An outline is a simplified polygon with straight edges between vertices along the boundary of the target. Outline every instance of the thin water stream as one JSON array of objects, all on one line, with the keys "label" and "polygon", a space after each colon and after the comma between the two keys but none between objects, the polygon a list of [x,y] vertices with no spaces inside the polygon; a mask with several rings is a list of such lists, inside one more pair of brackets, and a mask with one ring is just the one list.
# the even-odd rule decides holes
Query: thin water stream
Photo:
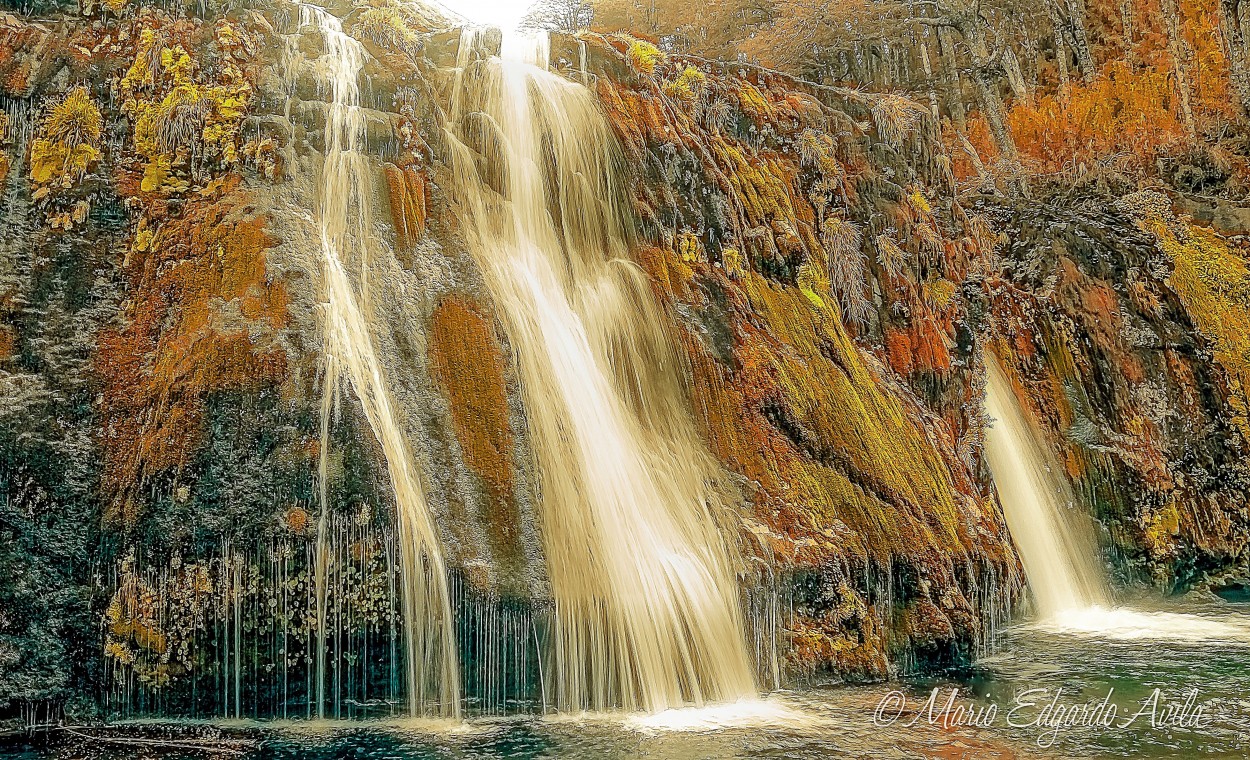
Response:
[{"label": "thin water stream", "polygon": [[381,317],[370,309],[368,283],[371,250],[383,244],[374,237],[370,220],[373,168],[363,151],[366,123],[359,102],[359,75],[365,59],[361,44],[343,32],[340,19],[316,6],[300,5],[300,28],[314,28],[324,37],[326,53],[317,65],[331,96],[325,125],[325,152],[321,172],[317,216],[323,259],[323,340],[325,395],[322,407],[321,485],[322,515],[319,528],[317,573],[319,632],[317,715],[324,718],[326,702],[325,609],[325,524],[330,506],[326,490],[330,419],[341,384],[349,383],[383,452],[396,504],[403,577],[402,608],[404,624],[409,713],[415,715],[427,711],[456,717],[460,711],[459,671],[445,565],[434,521],[426,502],[421,473],[406,441],[370,325]]}]

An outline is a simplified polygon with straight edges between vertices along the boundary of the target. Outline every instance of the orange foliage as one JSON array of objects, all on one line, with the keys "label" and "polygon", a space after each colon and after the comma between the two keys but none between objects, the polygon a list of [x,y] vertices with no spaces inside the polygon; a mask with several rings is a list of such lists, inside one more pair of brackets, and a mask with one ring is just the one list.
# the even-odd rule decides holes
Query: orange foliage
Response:
[{"label": "orange foliage", "polygon": [[[1088,85],[1075,76],[1064,91],[1045,91],[1028,100],[1017,100],[1008,111],[1007,122],[1028,171],[1047,175],[1107,161],[1121,169],[1152,171],[1157,157],[1178,152],[1189,145],[1181,115],[1175,75],[1157,0],[1137,0],[1133,54],[1138,66],[1130,66],[1120,37],[1115,47],[1102,46],[1098,51],[1099,77]],[[1193,55],[1186,63],[1194,95],[1193,109],[1200,131],[1236,118],[1218,23],[1216,0],[1180,0],[1184,37]],[[968,124],[968,138],[989,165],[997,155],[982,118],[974,114]],[[955,175],[962,180],[976,176],[973,166],[956,142],[949,145]],[[1097,3],[1090,5],[1097,24],[1119,26],[1119,4]]]},{"label": "orange foliage", "polygon": [[1139,168],[1147,168],[1161,152],[1185,139],[1184,128],[1177,118],[1172,85],[1167,74],[1151,69],[1132,73],[1126,63],[1118,61],[1090,85],[1073,85],[1066,94],[1042,96],[1034,103],[1018,103],[1008,113],[1008,123],[1026,166],[1035,172],[1052,173],[1075,168],[1081,164],[1088,166],[1117,154],[1124,154]]}]

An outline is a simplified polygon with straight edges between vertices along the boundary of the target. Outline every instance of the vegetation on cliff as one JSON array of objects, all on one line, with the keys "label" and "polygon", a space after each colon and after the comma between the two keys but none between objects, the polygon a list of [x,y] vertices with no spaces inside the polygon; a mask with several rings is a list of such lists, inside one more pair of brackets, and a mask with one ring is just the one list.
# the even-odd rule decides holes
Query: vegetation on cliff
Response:
[{"label": "vegetation on cliff", "polygon": [[[1250,271],[1243,242],[1175,212],[1174,204],[1245,200],[1245,62],[1221,41],[1242,25],[1210,0],[1180,0],[1079,3],[924,3],[722,2],[692,21],[688,3],[546,2],[532,22],[579,33],[552,36],[552,68],[592,89],[620,140],[639,237],[634,256],[681,345],[691,408],[740,495],[745,594],[790,602],[782,649],[790,674],[880,679],[907,667],[961,664],[984,646],[1021,591],[1017,562],[983,460],[983,350],[1002,354],[1018,394],[1103,522],[1123,576],[1176,588],[1216,579],[1246,559]],[[296,7],[188,15],[113,0],[46,23],[0,16],[0,469],[0,702],[79,701],[98,688],[112,710],[284,715],[315,700],[314,675],[322,657],[357,715],[372,715],[368,695],[398,695],[396,556],[384,470],[353,398],[332,396],[325,472],[319,466],[317,289],[291,249],[303,244],[296,211],[313,205],[296,175],[321,159],[325,95],[307,81],[324,42],[298,28]],[[415,379],[403,392],[415,415],[447,538],[467,675],[500,655],[472,641],[486,620],[502,621],[536,648],[546,597],[532,526],[536,487],[513,353],[448,205],[445,124],[456,77],[470,77],[498,39],[484,33],[457,72],[459,36],[415,5],[378,0],[342,8],[345,29],[368,50],[362,93],[379,205],[377,235],[397,253],[391,281],[419,282],[395,349]],[[313,548],[322,517],[332,537],[322,557]],[[987,32],[1016,13],[1021,21],[990,43]],[[479,149],[486,164],[491,125],[481,124]],[[331,579],[318,600],[317,563]],[[318,484],[333,507],[319,514]]]}]

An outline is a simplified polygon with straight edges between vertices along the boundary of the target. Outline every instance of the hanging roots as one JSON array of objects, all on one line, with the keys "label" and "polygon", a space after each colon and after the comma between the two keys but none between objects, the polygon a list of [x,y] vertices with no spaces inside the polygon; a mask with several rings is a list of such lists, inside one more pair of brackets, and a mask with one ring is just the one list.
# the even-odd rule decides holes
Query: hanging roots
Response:
[{"label": "hanging roots", "polygon": [[200,138],[212,107],[211,99],[202,98],[192,102],[184,102],[175,105],[163,114],[157,129],[157,145],[163,153],[175,154],[179,148],[193,146]]},{"label": "hanging roots", "polygon": [[901,95],[889,94],[874,100],[871,109],[872,117],[880,137],[891,144],[897,146],[919,125],[926,112],[923,106]]}]

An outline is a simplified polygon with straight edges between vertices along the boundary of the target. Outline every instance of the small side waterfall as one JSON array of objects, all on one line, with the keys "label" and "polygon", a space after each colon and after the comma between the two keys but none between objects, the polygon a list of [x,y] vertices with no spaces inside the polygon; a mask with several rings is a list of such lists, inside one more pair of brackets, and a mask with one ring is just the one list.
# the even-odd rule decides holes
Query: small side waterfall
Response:
[{"label": "small side waterfall", "polygon": [[746,647],[733,552],[719,531],[716,514],[728,508],[720,470],[697,436],[685,399],[679,362],[643,272],[628,259],[630,222],[617,143],[590,90],[547,71],[547,38],[505,37],[502,60],[472,61],[473,34],[463,36],[460,62],[471,69],[458,75],[447,138],[457,212],[516,353],[541,485],[542,532],[556,607],[553,623],[554,669],[547,674],[560,710],[621,708],[657,711],[690,703],[739,699],[755,694],[753,666]]},{"label": "small side waterfall", "polygon": [[987,405],[994,422],[987,435],[986,454],[1012,535],[1018,548],[1041,618],[1048,619],[1070,611],[1108,604],[1108,592],[1098,562],[1097,546],[1088,532],[1079,530],[1065,511],[1073,501],[1070,487],[1047,448],[1038,438],[1021,409],[1010,384],[996,357],[987,354],[988,391]]},{"label": "small side waterfall", "polygon": [[[358,76],[365,60],[362,45],[344,33],[338,18],[315,6],[300,5],[300,28],[314,26],[324,36],[327,52],[319,63],[332,98],[326,117],[325,152],[317,211],[323,257],[324,296],[323,329],[326,380],[322,425],[321,470],[322,524],[318,532],[318,613],[321,635],[325,638],[325,522],[329,507],[326,480],[329,421],[342,379],[348,380],[383,451],[396,502],[403,585],[402,606],[405,634],[409,712],[416,715],[430,707],[442,715],[460,715],[460,698],[457,655],[445,564],[418,470],[400,425],[379,357],[375,353],[367,286],[370,248],[380,243],[372,239],[370,217],[372,168],[363,152],[366,122],[359,106]],[[318,653],[319,715],[324,711],[325,656],[323,643]]]}]

